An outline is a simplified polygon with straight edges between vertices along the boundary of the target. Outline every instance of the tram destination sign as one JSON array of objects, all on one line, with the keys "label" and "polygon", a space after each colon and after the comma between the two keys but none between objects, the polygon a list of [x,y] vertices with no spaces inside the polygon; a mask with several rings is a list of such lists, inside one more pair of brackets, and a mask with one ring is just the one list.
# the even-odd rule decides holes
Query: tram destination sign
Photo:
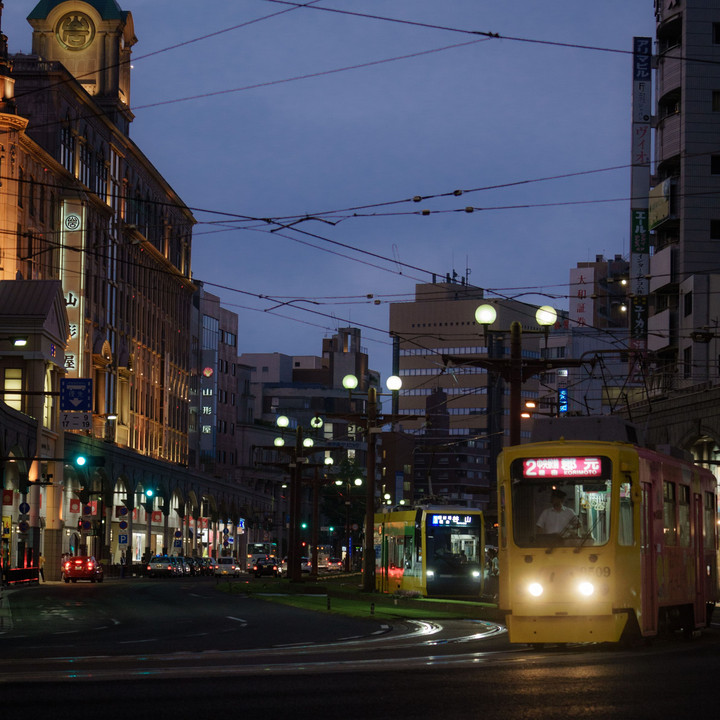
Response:
[{"label": "tram destination sign", "polygon": [[549,458],[529,458],[523,459],[523,477],[530,478],[544,477],[561,478],[584,477],[602,477],[602,463],[600,457],[551,457]]}]

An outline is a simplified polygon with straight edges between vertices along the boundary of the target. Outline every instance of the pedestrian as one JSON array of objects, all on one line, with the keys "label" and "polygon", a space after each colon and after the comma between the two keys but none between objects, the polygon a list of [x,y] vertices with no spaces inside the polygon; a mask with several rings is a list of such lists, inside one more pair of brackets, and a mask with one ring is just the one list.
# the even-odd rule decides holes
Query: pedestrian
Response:
[{"label": "pedestrian", "polygon": [[38,566],[40,579],[45,583],[44,570],[45,559],[42,553],[38,556]]},{"label": "pedestrian", "polygon": [[120,562],[120,578],[124,578],[125,575],[126,557],[125,551],[121,551]]}]

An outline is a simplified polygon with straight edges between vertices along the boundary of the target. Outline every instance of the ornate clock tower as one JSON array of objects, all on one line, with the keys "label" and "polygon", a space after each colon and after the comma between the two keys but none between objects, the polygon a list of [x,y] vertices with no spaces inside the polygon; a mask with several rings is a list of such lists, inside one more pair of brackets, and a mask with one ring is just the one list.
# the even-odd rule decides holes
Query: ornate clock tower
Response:
[{"label": "ornate clock tower", "polygon": [[131,12],[120,10],[116,0],[41,0],[27,18],[33,29],[32,52],[44,60],[61,62],[65,67],[125,133],[133,117],[130,108],[130,66],[131,48],[136,40]]}]

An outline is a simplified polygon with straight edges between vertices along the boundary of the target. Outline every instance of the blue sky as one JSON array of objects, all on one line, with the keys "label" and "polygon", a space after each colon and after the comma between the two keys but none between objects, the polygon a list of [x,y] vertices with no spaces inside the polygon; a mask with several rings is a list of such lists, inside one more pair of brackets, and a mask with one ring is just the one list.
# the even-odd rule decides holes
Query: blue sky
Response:
[{"label": "blue sky", "polygon": [[[257,0],[120,0],[120,6],[133,14],[138,41],[133,50],[132,103],[136,116],[130,135],[199,219],[193,242],[193,273],[239,315],[239,351],[320,354],[322,338],[349,324],[361,327],[371,366],[389,374],[388,302],[411,300],[416,284],[453,271],[498,294],[567,308],[568,269],[580,261],[628,253],[632,37],[654,35],[653,0],[548,0],[320,0],[316,6],[377,16],[373,18]],[[25,20],[36,0],[6,1],[2,23],[11,52],[30,52],[31,28]],[[316,218],[285,229],[282,225],[308,215]],[[500,34],[493,39],[470,31]]]}]

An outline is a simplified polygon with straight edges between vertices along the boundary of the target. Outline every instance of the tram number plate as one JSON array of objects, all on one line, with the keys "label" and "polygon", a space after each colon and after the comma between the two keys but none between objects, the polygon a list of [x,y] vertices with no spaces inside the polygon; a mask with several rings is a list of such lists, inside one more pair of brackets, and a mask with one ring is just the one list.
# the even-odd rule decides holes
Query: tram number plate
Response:
[{"label": "tram number plate", "polygon": [[611,574],[611,568],[608,566],[594,566],[592,567],[584,567],[580,569],[580,572],[584,574],[593,575],[597,577],[609,577]]}]

